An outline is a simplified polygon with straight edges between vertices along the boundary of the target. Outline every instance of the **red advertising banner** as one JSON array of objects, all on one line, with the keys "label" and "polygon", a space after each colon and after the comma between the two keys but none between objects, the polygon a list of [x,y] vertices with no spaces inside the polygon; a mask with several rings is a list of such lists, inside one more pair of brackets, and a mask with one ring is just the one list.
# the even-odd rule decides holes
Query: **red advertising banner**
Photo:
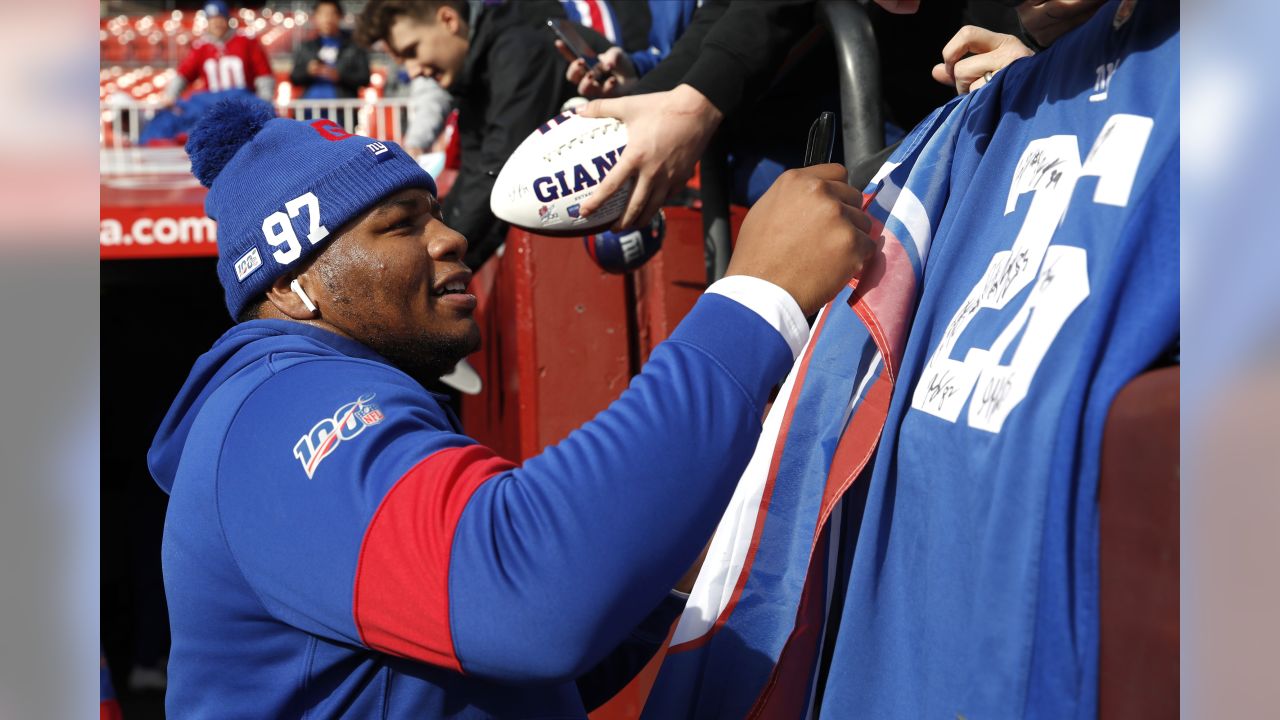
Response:
[{"label": "red advertising banner", "polygon": [[100,260],[217,256],[217,223],[205,215],[204,209],[201,205],[144,206],[140,207],[102,207],[100,217]]}]

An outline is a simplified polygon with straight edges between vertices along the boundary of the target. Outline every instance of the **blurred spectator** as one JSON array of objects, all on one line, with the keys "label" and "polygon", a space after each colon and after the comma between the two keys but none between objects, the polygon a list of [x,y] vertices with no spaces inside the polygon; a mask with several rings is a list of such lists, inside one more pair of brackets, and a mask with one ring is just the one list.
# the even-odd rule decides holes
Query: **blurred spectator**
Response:
[{"label": "blurred spectator", "polygon": [[492,215],[488,202],[494,179],[508,157],[530,132],[555,114],[572,91],[563,79],[566,62],[556,53],[550,37],[529,22],[528,8],[471,4],[457,0],[370,0],[358,19],[358,39],[366,46],[381,40],[412,77],[422,76],[432,79],[451,94],[457,104],[461,159],[457,180],[444,201],[443,220],[468,239],[467,264],[476,269],[504,242],[507,226]]},{"label": "blurred spectator", "polygon": [[402,141],[403,148],[415,157],[431,150],[444,127],[453,106],[452,96],[434,80],[423,76],[410,79],[408,97],[409,108],[408,123]]},{"label": "blurred spectator", "polygon": [[556,41],[557,48],[570,62],[566,78],[578,88],[578,92],[586,98],[613,97],[631,92],[637,79],[651,70],[670,53],[673,46],[691,22],[698,5],[697,0],[648,0],[649,17],[648,45],[645,49],[629,52],[620,47],[614,39],[614,45],[599,55],[599,71],[604,80],[600,81],[597,75],[587,72],[586,63],[575,57],[561,41]]},{"label": "blurred spectator", "polygon": [[605,38],[613,45],[622,45],[622,24],[614,6],[622,3],[611,3],[606,0],[560,0],[565,16],[570,20],[596,32]]},{"label": "blurred spectator", "polygon": [[225,0],[211,0],[202,7],[208,24],[204,36],[193,43],[191,50],[178,66],[177,75],[167,86],[166,106],[173,106],[186,88],[203,78],[206,90],[213,92],[248,88],[250,81],[257,96],[272,102],[275,89],[275,81],[264,49],[258,39],[236,32],[230,25],[230,10]]},{"label": "blurred spectator", "polygon": [[338,0],[320,0],[312,7],[311,24],[316,32],[314,37],[303,42],[295,52],[290,80],[293,85],[304,88],[303,99],[355,98],[359,89],[369,83],[370,75],[368,51],[353,42],[350,32],[339,28],[344,12]]},{"label": "blurred spectator", "polygon": [[697,0],[650,0],[649,5],[651,18],[648,36],[649,46],[641,51],[628,53],[628,57],[637,74],[642,76],[651,70],[670,53],[674,44],[691,22],[698,5]]},{"label": "blurred spectator", "polygon": [[[188,132],[193,128],[205,111],[228,97],[252,95],[248,90],[242,88],[211,92],[196,93],[184,100],[180,100],[171,106],[157,111],[152,119],[143,127],[139,137],[138,144],[148,146],[164,146],[183,145],[186,141]],[[253,101],[270,104],[268,101],[255,97]]]}]

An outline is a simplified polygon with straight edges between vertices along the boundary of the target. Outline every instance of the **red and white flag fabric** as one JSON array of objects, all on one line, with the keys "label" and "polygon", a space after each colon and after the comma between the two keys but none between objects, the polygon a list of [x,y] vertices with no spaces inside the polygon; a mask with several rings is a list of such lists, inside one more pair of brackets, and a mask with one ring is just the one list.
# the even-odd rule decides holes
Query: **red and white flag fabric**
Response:
[{"label": "red and white flag fabric", "polygon": [[709,552],[645,706],[643,718],[803,718],[809,710],[828,607],[835,549],[828,539],[839,532],[837,506],[873,456],[886,418],[899,362],[914,313],[932,235],[942,215],[950,189],[950,162],[965,97],[940,108],[907,136],[863,193],[880,251],[865,272],[819,314],[807,342],[767,416],[757,449],[711,542]]}]

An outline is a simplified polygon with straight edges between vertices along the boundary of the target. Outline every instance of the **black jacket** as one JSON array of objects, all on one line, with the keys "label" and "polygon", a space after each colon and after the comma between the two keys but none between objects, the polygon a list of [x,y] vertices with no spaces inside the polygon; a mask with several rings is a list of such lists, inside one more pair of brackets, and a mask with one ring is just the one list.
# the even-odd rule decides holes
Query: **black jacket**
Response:
[{"label": "black jacket", "polygon": [[491,215],[489,200],[494,181],[508,157],[533,130],[558,113],[562,103],[572,95],[572,89],[564,79],[567,64],[555,49],[551,34],[534,26],[521,12],[509,6],[486,7],[475,20],[464,68],[449,89],[457,101],[461,166],[456,180],[444,202],[443,214],[446,225],[463,234],[470,243],[465,262],[475,269],[497,249],[504,239],[508,226]]},{"label": "black jacket", "polygon": [[671,53],[638,83],[636,94],[667,90],[685,82],[702,94],[725,115],[730,115],[745,103],[758,98],[768,87],[794,45],[814,26],[814,0],[755,0],[731,3],[726,0],[707,0],[694,15],[691,24],[673,47]]},{"label": "black jacket", "polygon": [[[336,86],[338,96],[342,98],[353,98],[357,96],[358,89],[368,84],[370,79],[369,57],[367,51],[354,43],[349,32],[344,30],[339,35],[340,48],[335,66],[339,76]],[[320,37],[314,37],[303,42],[296,51],[293,60],[293,66],[290,76],[290,82],[297,86],[306,87],[312,84],[313,78],[308,71],[308,66],[312,60],[316,60],[321,47]]]}]

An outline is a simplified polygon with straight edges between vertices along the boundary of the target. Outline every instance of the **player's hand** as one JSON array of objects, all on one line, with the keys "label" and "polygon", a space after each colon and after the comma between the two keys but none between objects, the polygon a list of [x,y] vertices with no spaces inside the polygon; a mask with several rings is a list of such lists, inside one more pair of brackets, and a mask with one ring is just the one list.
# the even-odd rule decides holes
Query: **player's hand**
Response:
[{"label": "player's hand", "polygon": [[869,235],[871,224],[869,217],[860,209],[861,193],[849,185],[845,168],[837,163],[786,171],[750,210],[742,225],[726,275],[748,275],[767,280],[781,287],[793,296],[806,316],[813,315],[835,296],[864,266],[877,249]]},{"label": "player's hand", "polygon": [[619,47],[612,47],[599,55],[594,69],[588,69],[584,61],[576,57],[561,40],[556,40],[556,47],[570,62],[566,72],[566,79],[576,86],[580,95],[587,98],[614,97],[626,94],[638,78],[633,64],[629,56]]},{"label": "player's hand", "polygon": [[618,163],[605,177],[594,194],[582,204],[581,215],[589,216],[629,180],[635,181],[626,210],[612,228],[616,230],[647,224],[669,196],[684,186],[723,117],[722,113],[700,93],[688,85],[682,84],[671,91],[592,101],[577,111],[584,117],[611,117],[619,119],[626,125],[628,138],[626,148]]},{"label": "player's hand", "polygon": [[979,88],[987,82],[990,76],[1019,59],[1033,55],[1033,51],[1012,35],[997,33],[976,26],[963,26],[942,50],[943,62],[933,67],[932,75],[935,80],[945,85],[953,85],[958,94],[965,94]]}]

